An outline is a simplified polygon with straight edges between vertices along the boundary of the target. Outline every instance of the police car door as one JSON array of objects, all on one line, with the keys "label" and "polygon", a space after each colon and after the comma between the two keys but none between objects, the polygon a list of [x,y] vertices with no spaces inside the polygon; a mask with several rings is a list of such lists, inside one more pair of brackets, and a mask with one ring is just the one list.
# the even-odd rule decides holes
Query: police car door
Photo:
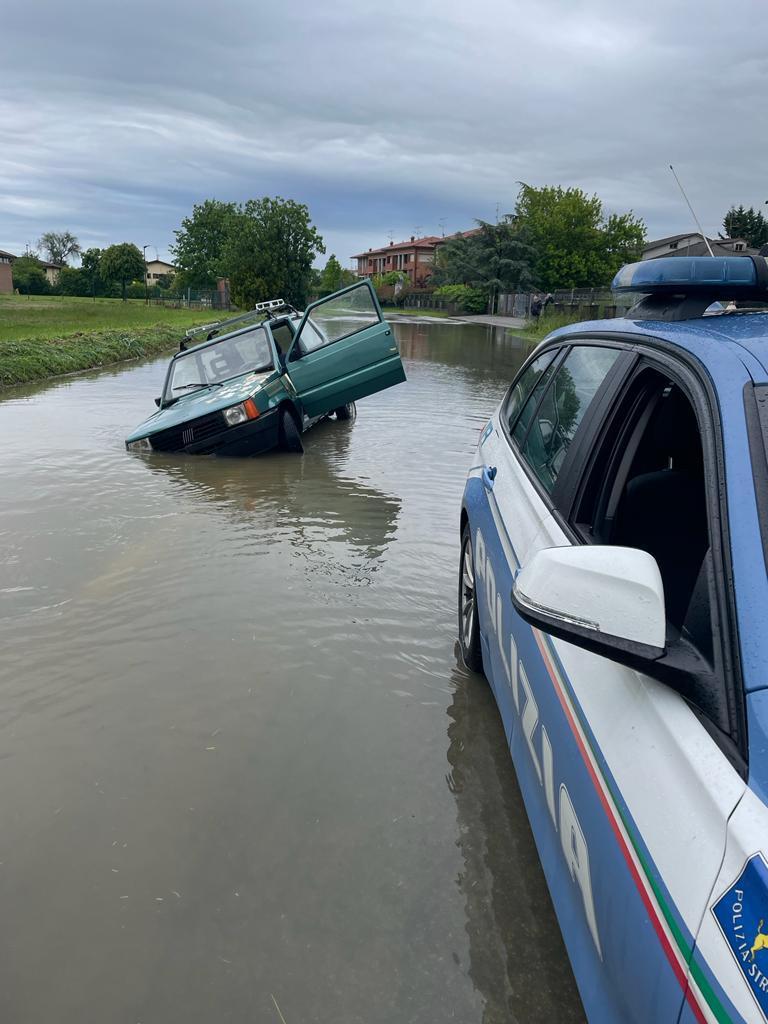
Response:
[{"label": "police car door", "polygon": [[[512,753],[567,947],[590,1021],[676,1021],[686,1001],[705,1020],[705,980],[689,971],[696,934],[722,859],[728,818],[743,792],[743,782],[707,721],[670,687],[529,626],[513,612],[511,633],[517,644],[517,672],[512,671],[511,688],[520,719],[512,737]],[[660,536],[686,546],[685,521],[675,535],[673,503],[647,503],[631,529],[625,499],[629,486],[650,478],[667,497],[675,493],[673,478],[664,478],[664,467],[678,473],[674,443],[667,454],[660,404],[674,397],[680,406],[672,421],[679,433],[686,396],[663,367],[634,368],[618,399],[610,393],[610,380],[627,357],[613,348],[576,344],[555,370],[551,384],[520,430],[516,421],[508,435],[510,460],[551,499],[539,533],[520,548],[523,566],[539,549],[607,539],[588,533],[614,516],[614,542],[643,547],[644,526],[658,514],[667,516],[669,529]],[[717,575],[710,560],[696,579],[703,595]],[[512,500],[502,514],[514,539],[516,504]],[[679,601],[673,585],[668,592],[665,586],[669,606]],[[559,455],[570,433],[571,458]],[[696,416],[710,415],[700,395]],[[718,483],[711,473],[706,488],[716,493]],[[611,473],[623,496],[611,492]],[[594,388],[603,371],[609,384]],[[708,558],[721,557],[712,541]]]}]

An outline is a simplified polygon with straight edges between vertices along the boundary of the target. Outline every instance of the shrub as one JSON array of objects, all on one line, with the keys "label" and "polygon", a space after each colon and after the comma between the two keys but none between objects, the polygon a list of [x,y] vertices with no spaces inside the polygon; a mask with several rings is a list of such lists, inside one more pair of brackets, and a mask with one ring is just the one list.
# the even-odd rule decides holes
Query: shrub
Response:
[{"label": "shrub", "polygon": [[443,285],[435,290],[434,295],[455,304],[462,311],[472,314],[481,314],[487,312],[487,297],[484,290],[466,285]]}]

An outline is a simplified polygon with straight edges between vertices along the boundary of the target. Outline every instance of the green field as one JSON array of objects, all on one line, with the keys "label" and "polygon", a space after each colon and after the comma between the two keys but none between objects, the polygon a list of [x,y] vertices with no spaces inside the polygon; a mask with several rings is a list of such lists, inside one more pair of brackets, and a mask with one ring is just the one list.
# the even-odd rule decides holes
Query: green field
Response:
[{"label": "green field", "polygon": [[217,313],[210,310],[192,310],[147,306],[140,300],[89,299],[52,296],[0,296],[0,386],[17,384],[98,367],[125,360],[144,358],[177,348],[186,327],[216,320]]},{"label": "green field", "polygon": [[183,328],[216,319],[217,314],[212,311],[176,309],[150,305],[146,306],[142,300],[130,300],[124,303],[120,300],[103,298],[94,299],[59,296],[12,296],[0,295],[0,340],[37,339],[61,338],[80,332],[129,328],[151,327],[160,324],[177,325]]}]

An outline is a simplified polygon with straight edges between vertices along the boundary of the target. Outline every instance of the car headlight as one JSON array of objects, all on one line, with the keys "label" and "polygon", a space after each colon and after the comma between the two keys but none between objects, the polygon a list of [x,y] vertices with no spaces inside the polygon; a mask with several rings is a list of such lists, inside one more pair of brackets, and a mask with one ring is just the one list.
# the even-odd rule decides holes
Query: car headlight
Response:
[{"label": "car headlight", "polygon": [[223,413],[226,423],[230,426],[234,426],[256,418],[260,415],[252,398],[247,400],[234,406],[224,409]]},{"label": "car headlight", "polygon": [[153,449],[151,442],[149,438],[142,438],[137,440],[126,442],[126,448],[130,451],[152,451]]}]

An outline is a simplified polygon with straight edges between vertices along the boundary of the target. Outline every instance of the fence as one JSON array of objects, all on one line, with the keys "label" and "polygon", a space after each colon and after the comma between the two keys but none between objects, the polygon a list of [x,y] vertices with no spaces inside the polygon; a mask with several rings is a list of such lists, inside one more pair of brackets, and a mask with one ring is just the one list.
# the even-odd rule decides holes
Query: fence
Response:
[{"label": "fence", "polygon": [[[578,319],[612,318],[618,316],[623,316],[634,303],[635,298],[631,296],[619,295],[604,289],[572,289],[552,292],[552,302],[547,304],[548,311],[558,316],[571,317]],[[499,315],[528,319],[531,314],[531,305],[536,294],[543,301],[545,293],[513,292],[500,294],[496,297],[495,308],[488,311]]]},{"label": "fence", "polygon": [[150,304],[173,308],[206,309],[229,311],[235,308],[231,302],[228,289],[217,289],[205,291],[197,291],[188,289],[182,293],[176,294],[165,294],[153,296],[149,300]]}]

